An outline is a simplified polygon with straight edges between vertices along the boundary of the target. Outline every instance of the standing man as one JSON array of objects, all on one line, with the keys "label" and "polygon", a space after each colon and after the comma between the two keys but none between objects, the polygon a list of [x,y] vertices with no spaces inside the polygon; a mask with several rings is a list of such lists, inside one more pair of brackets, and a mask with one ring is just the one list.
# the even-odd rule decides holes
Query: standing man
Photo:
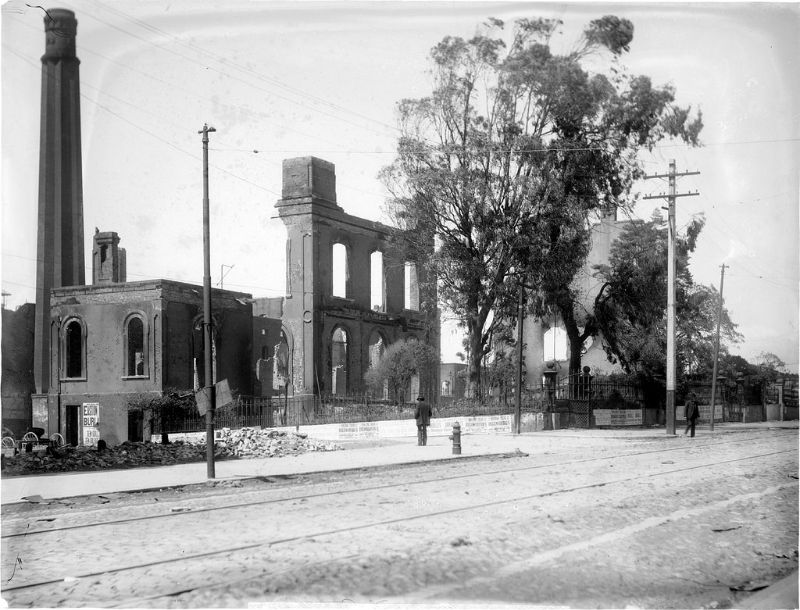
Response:
[{"label": "standing man", "polygon": [[426,403],[423,396],[418,396],[417,401],[417,405],[415,415],[418,433],[418,445],[423,446],[427,444],[427,428],[430,424],[431,410],[430,406]]},{"label": "standing man", "polygon": [[690,436],[695,437],[695,429],[696,421],[699,417],[699,411],[696,394],[691,392],[686,402],[685,413],[687,425],[684,436],[691,430]]}]

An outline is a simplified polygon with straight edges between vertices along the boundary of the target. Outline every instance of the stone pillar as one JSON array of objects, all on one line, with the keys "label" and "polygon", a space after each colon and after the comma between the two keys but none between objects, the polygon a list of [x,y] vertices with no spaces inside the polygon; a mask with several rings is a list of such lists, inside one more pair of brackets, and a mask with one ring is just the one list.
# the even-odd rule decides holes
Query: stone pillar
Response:
[{"label": "stone pillar", "polygon": [[54,384],[50,367],[51,341],[56,330],[51,328],[50,293],[52,288],[85,284],[84,259],[79,75],[79,61],[75,55],[77,22],[72,11],[64,9],[50,9],[45,17],[46,49],[42,59],[42,80],[38,217],[36,307],[34,357],[34,374],[36,393],[40,396],[49,392]]},{"label": "stone pillar", "polygon": [[341,208],[336,204],[335,165],[312,156],[283,160],[282,198],[274,205],[287,230],[286,262],[287,292],[283,314],[283,322],[290,330],[294,339],[294,348],[292,356],[292,383],[294,396],[317,394],[320,383],[324,380],[321,333],[323,322],[321,311],[322,296],[324,292],[320,273],[319,214],[322,210],[342,212]]}]

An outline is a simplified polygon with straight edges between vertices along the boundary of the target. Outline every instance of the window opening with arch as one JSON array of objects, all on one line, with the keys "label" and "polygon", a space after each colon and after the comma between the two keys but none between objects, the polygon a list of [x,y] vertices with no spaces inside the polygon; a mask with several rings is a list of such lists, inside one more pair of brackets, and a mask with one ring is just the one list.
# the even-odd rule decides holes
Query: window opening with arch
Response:
[{"label": "window opening with arch", "polygon": [[404,265],[404,308],[408,310],[419,311],[419,290],[416,264],[413,262],[406,261]]},{"label": "window opening with arch", "polygon": [[348,383],[348,332],[340,326],[333,331],[331,347],[331,394],[341,396],[346,395]]},{"label": "window opening with arch", "polygon": [[133,315],[126,321],[124,334],[125,344],[125,376],[146,376],[145,347],[145,326],[142,317],[138,315]]},{"label": "window opening with arch", "polygon": [[85,377],[85,350],[83,324],[79,320],[74,319],[66,323],[64,334],[64,374],[66,378],[81,378]]},{"label": "window opening with arch", "polygon": [[332,247],[332,295],[336,297],[347,298],[347,281],[349,276],[347,247],[341,243],[334,243]]},{"label": "window opening with arch", "polygon": [[[374,331],[371,336],[368,346],[369,367],[374,368],[378,365],[386,350],[387,342],[379,331]],[[381,398],[388,399],[388,379],[385,379],[381,393]]]},{"label": "window opening with arch", "polygon": [[386,312],[385,295],[385,275],[383,257],[383,253],[376,249],[370,256],[370,285],[371,307],[372,311]]}]

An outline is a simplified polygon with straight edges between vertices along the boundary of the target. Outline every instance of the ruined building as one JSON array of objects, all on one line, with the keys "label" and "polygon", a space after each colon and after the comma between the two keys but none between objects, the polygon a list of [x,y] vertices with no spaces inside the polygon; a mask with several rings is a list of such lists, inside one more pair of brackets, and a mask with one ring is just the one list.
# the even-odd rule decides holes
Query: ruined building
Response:
[{"label": "ruined building", "polygon": [[[45,20],[46,48],[43,63],[37,285],[32,349],[10,348],[4,328],[3,361],[13,371],[34,370],[35,389],[29,408],[18,397],[29,388],[23,374],[8,394],[3,386],[3,423],[20,436],[27,427],[41,428],[47,433],[60,432],[70,444],[94,444],[100,437],[110,444],[141,438],[147,429],[139,412],[129,411],[128,404],[176,390],[182,392],[203,386],[202,286],[162,279],[127,282],[127,255],[116,232],[94,230],[91,286],[84,281],[83,222],[78,81],[78,61],[75,51],[77,22],[72,11],[53,9]],[[397,254],[392,228],[347,214],[337,203],[334,165],[311,156],[284,161],[282,198],[275,207],[286,228],[286,296],[278,299],[253,299],[252,295],[228,290],[212,290],[212,368],[215,382],[226,378],[232,391],[241,395],[298,397],[351,396],[364,392],[363,375],[391,342],[412,337],[439,348],[439,329],[435,290],[413,262]],[[436,396],[438,371],[426,371],[413,390]]]},{"label": "ruined building", "polygon": [[[403,258],[392,239],[394,228],[347,214],[337,203],[335,169],[333,164],[314,157],[302,157],[283,161],[282,197],[276,204],[277,211],[287,230],[286,255],[286,291],[282,318],[288,358],[287,381],[293,394],[353,395],[364,391],[363,375],[389,344],[401,339],[413,338],[439,349],[439,318],[435,289],[414,261]],[[438,393],[438,371],[419,380],[418,390],[432,397]]]}]

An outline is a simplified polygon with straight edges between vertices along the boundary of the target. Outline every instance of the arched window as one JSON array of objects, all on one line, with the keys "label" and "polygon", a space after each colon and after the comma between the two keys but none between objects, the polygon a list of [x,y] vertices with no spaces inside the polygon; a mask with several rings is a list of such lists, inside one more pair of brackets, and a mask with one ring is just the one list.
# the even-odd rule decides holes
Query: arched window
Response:
[{"label": "arched window", "polygon": [[371,309],[374,311],[385,312],[385,280],[383,260],[383,255],[381,251],[374,251],[370,256],[370,277],[371,299]]},{"label": "arched window", "polygon": [[142,317],[138,315],[132,315],[128,319],[125,325],[124,335],[125,347],[125,375],[130,377],[139,376],[145,376],[147,373],[146,348],[146,338],[145,325]]},{"label": "arched window", "polygon": [[404,308],[408,310],[419,311],[419,294],[416,263],[406,261],[404,267]]},{"label": "arched window", "polygon": [[85,378],[85,348],[83,326],[79,320],[74,319],[66,323],[64,333],[64,377],[69,378],[78,379]]},{"label": "arched window", "polygon": [[332,249],[332,295],[336,297],[347,298],[347,280],[349,275],[347,255],[347,247],[341,243],[334,243]]},{"label": "arched window", "polygon": [[385,351],[386,347],[386,343],[380,332],[374,331],[371,336],[368,347],[369,353],[369,364],[370,368],[377,366]]},{"label": "arched window", "polygon": [[331,394],[345,396],[347,391],[348,371],[348,333],[341,327],[337,327],[334,331],[332,336],[331,353]]}]

